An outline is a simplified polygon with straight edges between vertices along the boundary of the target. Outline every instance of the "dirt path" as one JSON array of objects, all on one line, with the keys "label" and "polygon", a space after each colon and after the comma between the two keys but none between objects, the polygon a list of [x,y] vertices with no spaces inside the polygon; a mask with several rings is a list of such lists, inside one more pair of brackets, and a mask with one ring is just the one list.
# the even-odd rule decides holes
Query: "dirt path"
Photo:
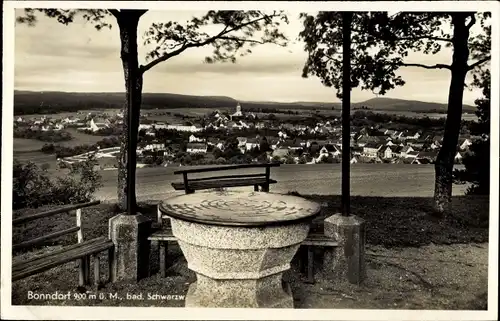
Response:
[{"label": "dirt path", "polygon": [[[417,248],[386,248],[369,246],[366,253],[367,269],[367,278],[362,286],[357,286],[328,280],[318,272],[313,285],[305,283],[306,275],[297,272],[295,265],[283,276],[291,283],[296,308],[303,309],[311,308],[322,309],[405,309],[476,310],[486,309],[488,276],[488,243],[481,244],[459,244],[447,246],[438,246],[434,245]],[[40,274],[15,282],[12,289],[13,305],[64,305],[147,306],[184,307],[184,301],[124,301],[110,300],[90,302],[82,301],[41,301],[27,300],[26,293],[32,291],[43,293],[74,291],[77,285],[77,269],[75,264],[70,263]],[[166,278],[162,278],[156,274],[135,284],[108,284],[101,291],[108,292],[131,293],[144,293],[148,292],[185,295],[189,284],[197,278],[189,269],[177,246],[171,246],[169,253],[173,255],[173,263]],[[101,263],[103,272],[107,271],[105,258]]]},{"label": "dirt path", "polygon": [[292,287],[297,298],[296,307],[301,308],[395,309],[486,309],[487,299],[488,271],[488,244],[457,244],[448,246],[439,246],[433,245],[415,248],[386,249],[382,247],[368,247],[366,252],[367,270],[367,279],[362,286],[354,286],[347,284],[336,284],[317,275],[316,284],[310,285],[291,279]]}]

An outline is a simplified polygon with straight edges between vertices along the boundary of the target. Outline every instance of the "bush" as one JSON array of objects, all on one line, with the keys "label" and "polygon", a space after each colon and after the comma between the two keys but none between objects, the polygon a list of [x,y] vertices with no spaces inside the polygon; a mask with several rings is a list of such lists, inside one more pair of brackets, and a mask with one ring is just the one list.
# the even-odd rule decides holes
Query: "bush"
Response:
[{"label": "bush", "polygon": [[45,205],[64,205],[91,201],[94,193],[98,188],[102,186],[100,174],[94,170],[94,166],[98,164],[93,155],[84,162],[71,165],[68,175],[51,179],[46,168],[41,168],[32,162],[24,163],[14,160],[13,169],[13,210],[28,207],[37,207]]}]

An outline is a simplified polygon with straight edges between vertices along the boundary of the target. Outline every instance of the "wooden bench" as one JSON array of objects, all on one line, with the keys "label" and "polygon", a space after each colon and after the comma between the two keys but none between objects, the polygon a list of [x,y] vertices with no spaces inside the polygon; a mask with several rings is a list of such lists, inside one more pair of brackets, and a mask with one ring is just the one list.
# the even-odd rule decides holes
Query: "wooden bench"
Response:
[{"label": "wooden bench", "polygon": [[[310,233],[306,239],[301,245],[307,248],[307,257],[300,257],[301,272],[303,272],[305,266],[307,266],[307,283],[314,283],[314,258],[313,247],[334,247],[338,246],[338,242],[335,240],[328,237],[321,233]],[[155,241],[159,243],[160,257],[160,273],[162,277],[166,277],[166,271],[168,267],[168,260],[167,256],[168,244],[170,242],[177,242],[177,240],[173,234],[171,227],[165,224],[162,228],[152,233],[148,239],[151,241]]]},{"label": "wooden bench", "polygon": [[[269,192],[269,185],[277,183],[277,181],[270,178],[270,167],[279,167],[280,163],[265,163],[261,164],[243,164],[191,169],[175,171],[174,174],[183,174],[183,182],[174,182],[171,184],[175,190],[184,190],[186,194],[193,193],[197,190],[232,187],[254,186],[254,191],[258,191],[260,186],[262,192]],[[258,174],[245,174],[231,175],[213,176],[198,178],[194,178],[188,179],[188,174],[202,173],[231,170],[244,169],[248,169],[249,168],[265,168],[265,172]]]},{"label": "wooden bench", "polygon": [[12,281],[16,281],[45,271],[72,261],[79,261],[79,285],[81,286],[89,284],[90,272],[90,259],[92,255],[94,259],[94,284],[99,284],[100,278],[100,262],[99,255],[101,252],[108,251],[109,273],[109,281],[114,280],[113,274],[112,263],[114,259],[114,243],[106,237],[102,237],[84,241],[82,227],[82,208],[98,205],[101,201],[94,201],[92,202],[84,203],[73,205],[58,209],[30,215],[20,217],[13,220],[13,225],[20,225],[28,222],[62,213],[67,213],[76,210],[76,226],[74,227],[62,230],[13,245],[13,252],[41,244],[46,241],[76,232],[77,239],[77,243],[49,253],[35,256],[31,258],[13,263],[12,268]]}]

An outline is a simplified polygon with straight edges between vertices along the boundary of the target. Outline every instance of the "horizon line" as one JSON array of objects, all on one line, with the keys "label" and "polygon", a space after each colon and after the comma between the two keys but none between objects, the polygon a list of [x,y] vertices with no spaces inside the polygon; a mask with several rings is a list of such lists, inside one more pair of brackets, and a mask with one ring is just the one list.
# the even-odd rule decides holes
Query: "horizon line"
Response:
[{"label": "horizon line", "polygon": [[[340,100],[328,102],[326,101],[302,100],[285,101],[281,100],[244,100],[235,98],[230,96],[222,95],[210,95],[188,94],[183,94],[167,92],[142,92],[142,94],[169,94],[183,96],[211,97],[223,97],[232,99],[237,102],[260,103],[282,103],[286,104],[301,103],[333,104],[340,104],[343,102]],[[24,92],[41,93],[45,92],[50,93],[82,94],[126,94],[126,92],[114,91],[84,91],[80,92],[78,91],[74,91],[40,90],[14,89],[14,92]],[[360,101],[351,101],[351,103],[360,103],[367,102],[373,99],[383,99],[396,100],[409,101],[447,105],[447,102],[432,101],[414,100],[410,99],[396,98],[384,96],[378,96]],[[467,103],[463,103],[464,107],[466,105],[474,107],[474,103],[471,104]]]}]

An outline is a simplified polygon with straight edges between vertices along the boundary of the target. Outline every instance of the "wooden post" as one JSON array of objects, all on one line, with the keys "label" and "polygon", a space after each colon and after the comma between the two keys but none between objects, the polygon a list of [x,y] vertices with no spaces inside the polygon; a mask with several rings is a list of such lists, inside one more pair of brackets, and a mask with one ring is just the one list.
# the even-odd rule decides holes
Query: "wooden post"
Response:
[{"label": "wooden post", "polygon": [[307,263],[307,282],[312,284],[313,282],[314,284],[314,262],[313,247],[311,246],[307,246],[307,256],[308,254]]},{"label": "wooden post", "polygon": [[166,277],[167,261],[167,256],[168,248],[167,241],[159,241],[160,259],[160,270],[161,276],[162,278]]},{"label": "wooden post", "polygon": [[[87,281],[85,275],[86,277],[86,272],[85,274],[86,268],[86,262],[84,258],[79,259],[79,285],[81,286],[85,285]],[[77,232],[77,242],[82,244],[83,240],[82,224],[81,219],[81,209],[77,209],[76,212],[76,226],[80,228]]]},{"label": "wooden post", "polygon": [[97,287],[99,285],[100,273],[100,260],[99,253],[96,253],[94,256],[94,283]]},{"label": "wooden post", "polygon": [[188,186],[188,182],[187,173],[185,172],[183,173],[183,177],[184,185],[185,193],[188,194],[190,193]]},{"label": "wooden post", "polygon": [[109,282],[115,282],[116,280],[115,268],[114,267],[116,263],[115,255],[115,251],[114,247],[111,247],[108,251],[108,268],[109,274],[108,276]]},{"label": "wooden post", "polygon": [[351,28],[352,12],[343,12],[342,15],[343,39],[343,73],[342,80],[343,84],[342,95],[342,180],[342,193],[341,197],[342,215],[346,216],[350,216],[350,113],[351,91],[351,83],[350,79],[351,69],[350,62],[351,64]]}]

